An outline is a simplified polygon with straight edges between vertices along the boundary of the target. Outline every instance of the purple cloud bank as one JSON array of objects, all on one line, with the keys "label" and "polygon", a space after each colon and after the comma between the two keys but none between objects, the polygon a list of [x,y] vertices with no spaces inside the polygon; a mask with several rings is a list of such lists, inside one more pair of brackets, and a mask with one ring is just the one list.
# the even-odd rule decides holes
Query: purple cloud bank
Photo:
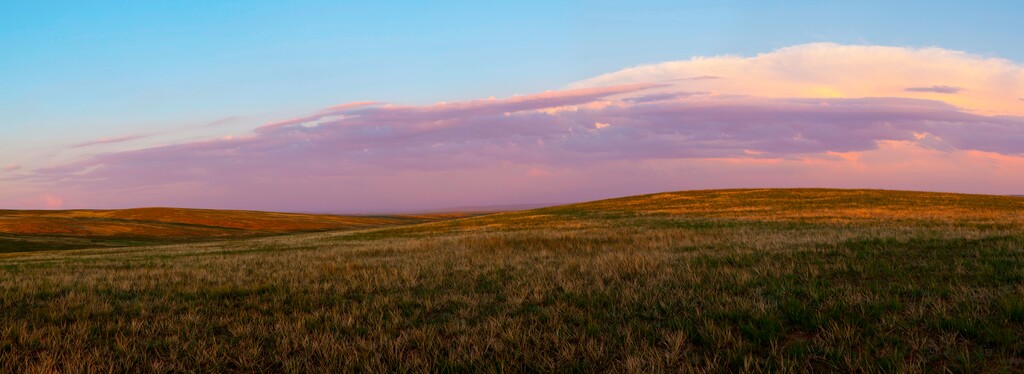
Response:
[{"label": "purple cloud bank", "polygon": [[[516,193],[515,185],[531,178],[556,178],[550,170],[576,172],[590,169],[584,180],[601,181],[600,171],[618,170],[607,165],[641,164],[655,160],[762,159],[798,159],[836,153],[872,151],[884,142],[905,142],[944,152],[967,150],[1014,156],[1024,155],[1024,117],[974,115],[942,102],[903,98],[781,99],[736,96],[719,97],[687,92],[645,93],[661,85],[637,84],[550,92],[535,95],[420,106],[392,106],[375,103],[342,104],[307,116],[263,126],[244,136],[101,154],[70,164],[34,170],[25,178],[50,190],[71,185],[80,195],[102,194],[122,205],[193,205],[291,210],[410,209],[474,203],[456,198],[480,193],[479,202],[497,203],[496,196]],[[253,202],[269,199],[281,204],[262,205]],[[89,144],[131,140],[126,137]],[[124,196],[138,196],[138,200],[116,200]],[[389,196],[388,202],[367,198]]]}]

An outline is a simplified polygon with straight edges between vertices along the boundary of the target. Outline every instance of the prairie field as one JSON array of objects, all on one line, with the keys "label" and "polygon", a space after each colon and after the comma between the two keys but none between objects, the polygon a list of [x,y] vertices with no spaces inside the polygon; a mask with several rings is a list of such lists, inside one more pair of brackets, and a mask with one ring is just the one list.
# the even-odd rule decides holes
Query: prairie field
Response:
[{"label": "prairie field", "polygon": [[[673,192],[471,217],[461,215],[402,218],[332,227],[311,217],[308,225],[255,237],[196,235],[205,240],[159,245],[112,244],[80,249],[33,247],[30,251],[0,250],[0,278],[0,372],[424,372],[447,371],[524,372],[727,372],[750,371],[813,372],[1024,372],[1024,198],[874,190],[762,189]],[[188,228],[226,227],[217,222],[188,218]],[[8,233],[0,247],[40,233]],[[18,225],[19,218],[2,217],[0,225]]]}]

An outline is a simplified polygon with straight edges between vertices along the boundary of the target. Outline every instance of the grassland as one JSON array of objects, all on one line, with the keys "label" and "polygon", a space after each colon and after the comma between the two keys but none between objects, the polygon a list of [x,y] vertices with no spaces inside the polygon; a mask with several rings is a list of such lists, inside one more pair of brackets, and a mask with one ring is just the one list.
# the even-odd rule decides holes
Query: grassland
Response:
[{"label": "grassland", "polygon": [[0,372],[173,371],[545,371],[687,371],[710,372],[763,371],[814,372],[890,371],[1021,372],[1024,368],[1024,198],[863,190],[722,190],[658,194],[402,226],[158,246],[0,254]]},{"label": "grassland", "polygon": [[417,223],[463,216],[458,214],[383,216],[348,216],[224,210],[161,208],[142,208],[138,209],[112,210],[19,211],[11,210],[0,210],[0,253],[39,250],[115,247],[209,241],[214,239],[254,237],[290,233],[360,229]]}]

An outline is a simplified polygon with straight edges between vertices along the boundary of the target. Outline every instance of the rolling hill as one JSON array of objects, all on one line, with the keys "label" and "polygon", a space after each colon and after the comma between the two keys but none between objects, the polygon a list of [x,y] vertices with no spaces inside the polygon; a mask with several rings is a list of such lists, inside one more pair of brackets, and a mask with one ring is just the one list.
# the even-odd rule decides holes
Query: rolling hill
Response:
[{"label": "rolling hill", "polygon": [[8,253],[0,261],[0,371],[263,372],[348,371],[389,372],[425,371],[806,372],[1021,372],[1024,365],[1024,198],[1014,197],[869,190],[765,189],[672,192],[422,223],[154,246]]},{"label": "rolling hill", "polygon": [[417,223],[463,216],[459,213],[426,215],[354,216],[303,214],[248,211],[165,208],[141,208],[137,209],[111,210],[19,211],[0,210],[0,252],[10,252],[32,250],[88,248],[203,241],[207,240],[332,230],[347,230]]}]

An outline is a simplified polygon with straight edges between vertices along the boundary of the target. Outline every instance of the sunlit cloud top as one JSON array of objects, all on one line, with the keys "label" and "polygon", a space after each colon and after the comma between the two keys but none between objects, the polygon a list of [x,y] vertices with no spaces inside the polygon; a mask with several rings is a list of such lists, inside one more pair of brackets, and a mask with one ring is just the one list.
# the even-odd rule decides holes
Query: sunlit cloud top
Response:
[{"label": "sunlit cloud top", "polygon": [[[688,60],[640,66],[606,74],[574,84],[575,87],[601,86],[634,82],[669,82],[688,91],[706,91],[721,95],[742,95],[771,98],[833,98],[900,97],[941,101],[978,114],[997,115],[1024,115],[1024,108],[1017,99],[1024,94],[1024,66],[1005,59],[984,57],[938,48],[910,48],[818,43],[789,47],[751,57],[730,56],[698,57]],[[712,76],[718,79],[692,79]]]}]

